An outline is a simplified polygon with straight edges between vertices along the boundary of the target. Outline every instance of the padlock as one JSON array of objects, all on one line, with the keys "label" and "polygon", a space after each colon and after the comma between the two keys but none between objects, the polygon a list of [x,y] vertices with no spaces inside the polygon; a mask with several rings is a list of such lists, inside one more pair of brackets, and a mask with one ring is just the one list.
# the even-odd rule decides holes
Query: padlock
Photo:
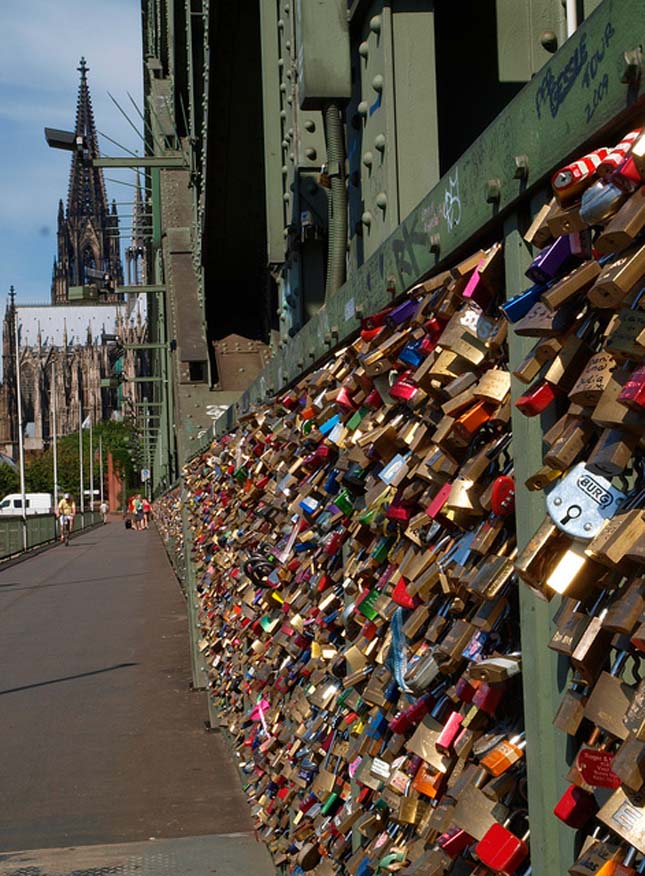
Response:
[{"label": "padlock", "polygon": [[587,294],[587,298],[595,307],[606,308],[614,308],[620,305],[643,275],[645,271],[645,245],[626,253],[606,265]]},{"label": "padlock", "polygon": [[610,149],[602,147],[559,169],[551,178],[551,183],[554,194],[559,204],[566,205],[578,199],[584,189],[592,183],[596,176],[596,172],[599,165],[610,153]]},{"label": "padlock", "polygon": [[616,752],[612,765],[612,769],[629,792],[637,793],[641,791],[645,782],[645,742],[630,734],[623,741]]},{"label": "padlock", "polygon": [[571,265],[575,260],[572,253],[570,235],[562,235],[538,254],[533,260],[524,274],[536,284],[544,284],[550,282],[560,273]]},{"label": "padlock", "polygon": [[645,855],[645,807],[634,805],[630,800],[623,789],[619,787],[602,806],[596,815],[600,822],[608,827],[630,845],[638,849],[641,853]]},{"label": "padlock", "polygon": [[589,186],[582,194],[579,212],[581,220],[590,226],[598,225],[606,222],[617,212],[624,203],[628,196],[623,187],[618,185],[612,177],[597,181]]},{"label": "padlock", "polygon": [[583,828],[598,811],[598,806],[592,794],[575,785],[570,785],[553,809],[555,816],[569,826],[578,829]]},{"label": "padlock", "polygon": [[587,291],[596,281],[601,273],[601,267],[597,261],[590,260],[577,267],[570,273],[543,292],[541,300],[552,311],[559,309],[573,298]]},{"label": "padlock", "polygon": [[621,682],[619,675],[623,668],[628,656],[627,652],[621,652],[614,661],[610,673],[602,672],[595,684],[590,694],[584,710],[585,716],[603,731],[617,738],[623,739],[627,737],[627,731],[623,719],[629,705],[629,686]]},{"label": "padlock", "polygon": [[584,709],[587,699],[588,687],[584,684],[573,684],[565,693],[562,698],[554,717],[553,726],[571,736],[575,736],[579,729],[584,717]]},{"label": "padlock", "polygon": [[645,190],[639,188],[620,208],[602,232],[594,241],[594,246],[601,256],[621,252],[632,246],[645,226]]},{"label": "padlock", "polygon": [[638,444],[638,436],[616,429],[604,429],[586,462],[587,468],[590,473],[609,478],[623,474],[630,464],[635,450]]},{"label": "padlock", "polygon": [[502,741],[480,760],[481,765],[493,776],[500,776],[509,769],[523,757],[526,746],[525,734],[523,732],[513,737]]},{"label": "padlock", "polygon": [[512,876],[529,856],[529,847],[527,843],[529,836],[528,829],[520,838],[509,829],[520,813],[516,813],[511,817],[502,824],[495,822],[475,847],[475,854],[482,863],[491,870],[506,876]]},{"label": "padlock", "polygon": [[645,412],[645,364],[641,364],[631,373],[618,396],[618,401],[639,412]]},{"label": "padlock", "polygon": [[624,493],[617,489],[607,480],[600,476],[591,474],[584,463],[579,463],[570,470],[547,495],[546,504],[549,515],[556,526],[563,532],[575,539],[591,539],[598,533],[603,524],[615,514],[626,497]]}]

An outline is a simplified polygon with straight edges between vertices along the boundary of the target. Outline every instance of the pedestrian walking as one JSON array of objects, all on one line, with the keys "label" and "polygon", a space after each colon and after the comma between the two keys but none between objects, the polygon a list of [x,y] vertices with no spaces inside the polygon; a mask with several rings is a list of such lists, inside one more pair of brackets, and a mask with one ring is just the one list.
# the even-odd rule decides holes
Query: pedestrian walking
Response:
[{"label": "pedestrian walking", "polygon": [[134,499],[134,526],[137,531],[141,531],[144,527],[144,511],[143,502],[141,494],[137,494]]},{"label": "pedestrian walking", "polygon": [[142,501],[143,505],[143,528],[148,530],[152,508],[150,503],[147,497],[144,497]]},{"label": "pedestrian walking", "polygon": [[101,514],[103,518],[104,525],[107,521],[107,518],[109,507],[105,499],[101,504],[99,509]]}]

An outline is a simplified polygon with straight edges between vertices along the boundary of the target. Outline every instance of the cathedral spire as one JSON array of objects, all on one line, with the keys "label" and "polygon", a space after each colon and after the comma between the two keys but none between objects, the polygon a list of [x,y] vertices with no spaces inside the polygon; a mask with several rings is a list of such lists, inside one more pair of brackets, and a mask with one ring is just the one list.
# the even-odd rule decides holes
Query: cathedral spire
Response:
[{"label": "cathedral spire", "polygon": [[83,138],[86,145],[86,154],[75,151],[72,157],[67,209],[69,218],[78,218],[82,216],[105,216],[109,213],[102,169],[92,167],[88,160],[99,156],[98,139],[87,78],[88,69],[85,59],[81,58],[79,69],[81,76],[78,93],[75,129],[75,134]]},{"label": "cathedral spire", "polygon": [[108,201],[102,169],[92,166],[92,160],[99,155],[98,138],[88,81],[89,66],[82,57],[78,69],[80,76],[76,111],[75,134],[82,139],[85,148],[72,154],[66,211],[62,202],[58,205],[57,270],[52,283],[52,303],[64,304],[69,301],[69,287],[89,285],[95,281],[97,271],[109,274],[117,286],[123,284],[123,270],[121,259],[116,204],[111,209]]}]

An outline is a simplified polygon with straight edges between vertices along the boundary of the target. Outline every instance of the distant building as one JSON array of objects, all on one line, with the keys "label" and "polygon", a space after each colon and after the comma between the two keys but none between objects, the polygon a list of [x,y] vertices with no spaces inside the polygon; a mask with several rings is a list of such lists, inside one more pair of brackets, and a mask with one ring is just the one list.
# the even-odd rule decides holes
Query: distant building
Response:
[{"label": "distant building", "polygon": [[113,340],[116,335],[123,344],[145,343],[147,330],[140,306],[128,317],[126,304],[110,304],[46,307],[30,305],[16,307],[13,289],[10,294],[3,324],[3,382],[0,386],[0,450],[15,458],[18,441],[17,421],[15,326],[17,322],[19,340],[25,449],[39,451],[48,446],[52,433],[52,408],[55,396],[58,436],[79,430],[79,417],[91,416],[94,423],[132,411],[131,405],[139,398],[138,384],[125,380],[114,386],[104,386],[116,372],[126,379],[141,373],[140,353],[125,349]]},{"label": "distant building", "polygon": [[[66,304],[70,299],[70,290],[96,285],[98,274],[108,275],[116,285],[123,285],[123,270],[120,254],[120,237],[117,207],[115,201],[109,208],[102,170],[83,160],[83,155],[75,150],[72,157],[66,212],[61,198],[58,209],[57,254],[53,269],[51,299],[53,304]],[[86,139],[89,157],[99,157],[98,140],[87,77],[88,68],[85,59],[81,58],[79,69],[81,76],[78,93],[75,134]],[[116,300],[116,296],[112,293],[107,300]]]},{"label": "distant building", "polygon": [[[0,385],[0,451],[16,458],[18,442],[18,421],[16,379],[16,324],[18,329],[25,450],[39,451],[47,447],[52,435],[52,408],[55,398],[58,436],[78,430],[80,417],[91,415],[94,422],[134,412],[133,404],[141,398],[140,384],[127,379],[147,373],[144,353],[125,349],[125,345],[142,343],[147,340],[146,296],[130,295],[126,299],[113,290],[123,283],[117,204],[108,205],[102,169],[92,167],[78,152],[73,152],[66,210],[61,199],[58,209],[57,255],[54,262],[51,290],[51,306],[17,305],[13,286],[10,292],[3,323],[2,351],[3,381]],[[134,202],[131,245],[127,249],[128,281],[136,285],[146,281],[142,194],[137,184]],[[88,66],[82,57],[79,68],[80,75],[75,132],[86,140],[89,157],[99,156],[98,140],[87,79]]]}]

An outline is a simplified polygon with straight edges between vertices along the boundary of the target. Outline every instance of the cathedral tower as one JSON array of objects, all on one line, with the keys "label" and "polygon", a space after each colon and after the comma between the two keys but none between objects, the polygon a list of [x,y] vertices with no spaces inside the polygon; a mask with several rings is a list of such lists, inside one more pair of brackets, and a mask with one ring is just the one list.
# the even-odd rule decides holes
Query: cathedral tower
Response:
[{"label": "cathedral tower", "polygon": [[[120,256],[118,216],[115,202],[109,209],[102,170],[94,167],[86,159],[98,157],[98,141],[87,77],[88,68],[85,59],[81,58],[79,69],[80,76],[75,129],[76,136],[84,137],[88,152],[73,151],[66,211],[61,199],[58,210],[57,257],[54,263],[51,294],[53,304],[67,304],[69,299],[69,287],[85,285],[96,282],[96,271],[106,273],[118,285],[123,284],[123,270]],[[114,294],[104,300],[117,300]]]}]

